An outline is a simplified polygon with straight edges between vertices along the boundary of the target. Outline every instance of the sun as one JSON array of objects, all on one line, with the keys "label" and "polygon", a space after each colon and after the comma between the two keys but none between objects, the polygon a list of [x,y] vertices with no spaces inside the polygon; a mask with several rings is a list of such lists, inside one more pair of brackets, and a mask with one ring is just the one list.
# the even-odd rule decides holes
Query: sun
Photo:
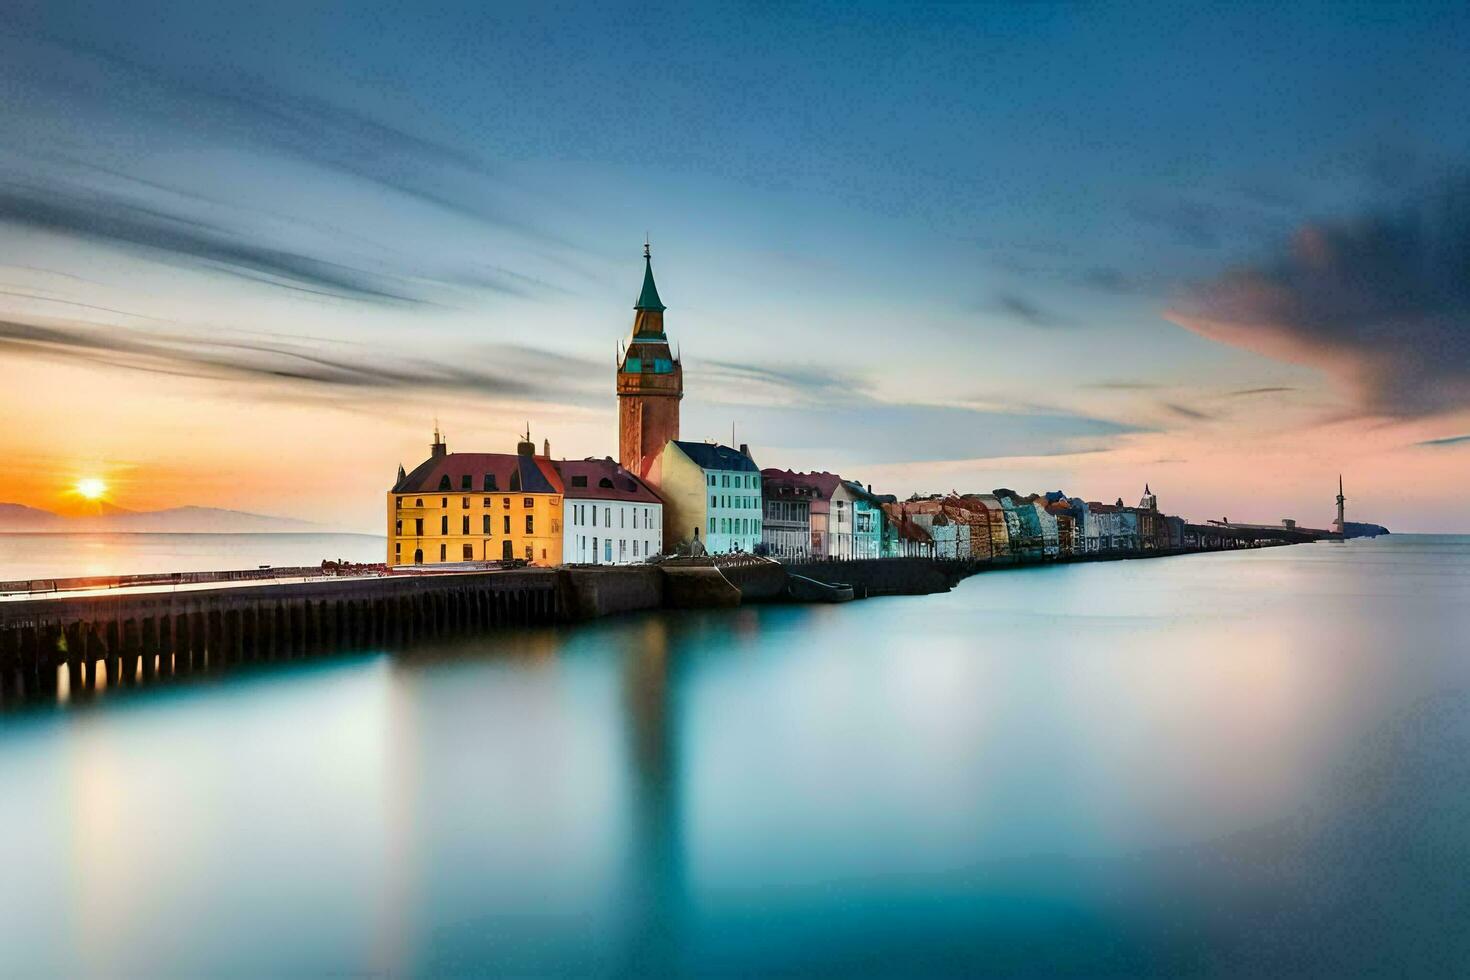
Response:
[{"label": "sun", "polygon": [[104,481],[98,478],[85,478],[78,481],[75,486],[76,492],[86,500],[99,500],[104,496],[107,490],[107,486]]}]

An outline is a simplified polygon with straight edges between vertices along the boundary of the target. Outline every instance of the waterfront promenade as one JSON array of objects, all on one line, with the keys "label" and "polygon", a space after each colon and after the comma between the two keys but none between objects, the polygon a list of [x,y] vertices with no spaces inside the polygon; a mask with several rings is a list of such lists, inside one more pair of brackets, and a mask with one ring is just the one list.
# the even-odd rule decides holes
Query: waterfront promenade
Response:
[{"label": "waterfront promenade", "polygon": [[[720,608],[767,601],[830,601],[831,590],[791,589],[793,580],[836,588],[844,599],[946,592],[965,577],[979,572],[1058,561],[997,563],[910,558],[785,563],[744,555],[627,566],[576,566],[385,574],[369,568],[357,574],[323,574],[311,568],[274,570],[284,577],[266,578],[266,570],[150,576],[151,583],[113,576],[113,588],[85,579],[38,582],[44,591],[11,591],[0,604],[0,705],[62,697],[77,698],[103,687],[135,685],[248,664],[302,659],[376,647],[406,648],[422,640],[479,633],[507,627],[571,623],[642,610]],[[1078,555],[1059,560],[1063,563],[1149,558],[1297,543],[1300,537],[1245,531],[1216,537],[1193,550]]]}]

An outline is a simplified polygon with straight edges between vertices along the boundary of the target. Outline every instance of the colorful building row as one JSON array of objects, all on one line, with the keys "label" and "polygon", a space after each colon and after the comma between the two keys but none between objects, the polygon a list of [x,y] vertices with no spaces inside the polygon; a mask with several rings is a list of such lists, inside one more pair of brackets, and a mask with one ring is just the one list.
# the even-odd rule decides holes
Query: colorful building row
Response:
[{"label": "colorful building row", "polygon": [[408,473],[401,466],[388,498],[388,563],[396,567],[515,561],[537,565],[634,563],[664,554],[750,552],[790,561],[854,560],[920,556],[972,562],[1041,561],[1086,554],[1185,548],[1185,524],[1158,512],[1156,500],[1148,488],[1138,508],[1084,501],[1058,493],[1022,495],[1012,490],[916,497],[902,503],[861,482],[826,471],[798,472],[757,466],[748,447],[681,439],[682,363],[665,329],[665,312],[644,243],[645,270],[629,337],[619,350],[616,366],[619,457],[552,460],[548,443],[538,453],[528,430],[513,453],[450,453],[436,428],[429,458]]}]

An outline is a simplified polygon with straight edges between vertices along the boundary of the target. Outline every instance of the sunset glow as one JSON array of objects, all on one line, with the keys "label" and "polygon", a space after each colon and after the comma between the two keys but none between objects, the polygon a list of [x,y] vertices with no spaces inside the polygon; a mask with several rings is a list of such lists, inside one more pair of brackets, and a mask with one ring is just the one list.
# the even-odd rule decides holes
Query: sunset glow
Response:
[{"label": "sunset glow", "polygon": [[104,497],[107,491],[107,484],[99,478],[85,478],[78,481],[75,486],[75,490],[78,495],[87,500],[99,500]]}]

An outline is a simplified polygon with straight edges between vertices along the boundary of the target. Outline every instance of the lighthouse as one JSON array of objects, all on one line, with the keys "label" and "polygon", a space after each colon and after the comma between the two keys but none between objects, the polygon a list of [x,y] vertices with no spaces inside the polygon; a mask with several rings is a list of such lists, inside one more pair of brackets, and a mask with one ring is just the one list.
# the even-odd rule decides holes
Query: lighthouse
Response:
[{"label": "lighthouse", "polygon": [[1339,478],[1339,491],[1336,497],[1336,517],[1334,522],[1337,533],[1345,536],[1345,497],[1343,491],[1342,477],[1340,473]]}]

